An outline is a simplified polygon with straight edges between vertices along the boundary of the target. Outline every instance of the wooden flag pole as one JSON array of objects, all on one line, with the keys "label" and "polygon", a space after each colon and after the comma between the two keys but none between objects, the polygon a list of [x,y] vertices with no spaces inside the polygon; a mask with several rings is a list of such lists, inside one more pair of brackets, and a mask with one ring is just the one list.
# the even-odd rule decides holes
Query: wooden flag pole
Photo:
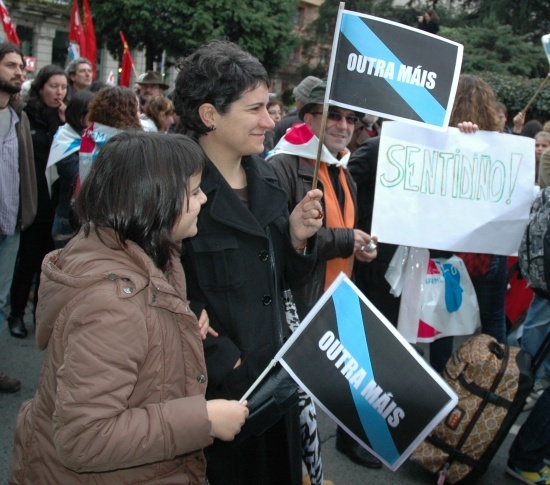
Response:
[{"label": "wooden flag pole", "polygon": [[549,72],[537,90],[523,110],[522,109],[521,113],[526,114],[527,111],[538,95],[541,91],[545,84],[548,80],[550,76],[550,72]]},{"label": "wooden flag pole", "polygon": [[323,108],[322,119],[320,131],[319,141],[317,149],[316,161],[315,164],[312,185],[312,189],[316,189],[318,182],[318,177],[320,166],[322,148],[324,144],[326,126],[327,122],[328,108],[328,104],[324,102]]},{"label": "wooden flag pole", "polygon": [[338,35],[342,13],[345,7],[345,2],[340,2],[333,43],[328,77],[325,97],[325,101],[323,105],[323,111],[319,139],[319,143],[317,149],[317,153],[312,184],[312,190],[317,188],[322,149],[324,144],[326,125],[327,125],[328,105],[332,84],[332,76],[334,68],[334,58],[338,43]]},{"label": "wooden flag pole", "polygon": [[132,67],[134,74],[136,78],[134,82],[134,83],[138,81],[139,77],[139,76],[135,67],[133,60],[132,61]]}]

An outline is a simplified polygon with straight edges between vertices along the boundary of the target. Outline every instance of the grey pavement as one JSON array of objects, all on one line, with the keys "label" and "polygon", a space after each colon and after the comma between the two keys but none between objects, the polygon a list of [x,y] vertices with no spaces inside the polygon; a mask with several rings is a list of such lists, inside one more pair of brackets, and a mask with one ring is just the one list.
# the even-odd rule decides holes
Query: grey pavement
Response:
[{"label": "grey pavement", "polygon": [[[14,394],[0,394],[0,484],[7,483],[8,474],[11,457],[15,421],[20,406],[23,401],[32,397],[37,386],[43,354],[35,347],[34,329],[29,316],[26,317],[29,338],[21,340],[11,337],[5,323],[0,333],[0,371],[18,378],[22,381],[22,390]],[[406,461],[395,473],[386,468],[375,470],[366,469],[353,463],[335,449],[335,423],[325,414],[318,409],[325,477],[333,481],[335,485],[394,484],[436,484],[437,478],[414,463]],[[513,485],[519,482],[504,474],[507,458],[507,452],[519,424],[525,419],[527,413],[523,413],[495,457],[486,474],[478,481],[479,485]],[[427,346],[421,345],[425,350],[427,356]]]}]

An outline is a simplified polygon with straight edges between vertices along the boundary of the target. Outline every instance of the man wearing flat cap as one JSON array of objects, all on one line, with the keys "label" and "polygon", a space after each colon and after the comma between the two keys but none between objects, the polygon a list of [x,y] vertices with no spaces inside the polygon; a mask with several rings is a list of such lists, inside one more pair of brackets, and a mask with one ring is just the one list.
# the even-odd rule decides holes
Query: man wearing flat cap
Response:
[{"label": "man wearing flat cap", "polygon": [[153,97],[163,94],[169,87],[164,81],[160,72],[154,71],[147,71],[145,74],[140,76],[136,84],[139,84],[139,94],[140,108],[142,111],[146,102]]},{"label": "man wearing flat cap", "polygon": [[302,122],[298,114],[299,110],[304,106],[308,99],[312,88],[322,80],[314,76],[307,76],[293,89],[293,93],[295,100],[295,104],[296,108],[290,112],[278,122],[273,130],[274,134],[274,143],[276,145],[289,128],[295,124]]},{"label": "man wearing flat cap", "polygon": [[[341,271],[351,278],[354,260],[370,262],[377,256],[375,242],[367,232],[355,228],[357,223],[357,210],[356,185],[347,169],[350,153],[347,148],[362,113],[336,106],[329,106],[319,171],[319,187],[323,192],[323,225],[317,234],[318,243],[317,262],[307,284],[300,288],[293,289],[293,295],[300,319],[304,318]],[[299,111],[299,118],[303,123],[292,126],[266,158],[275,170],[281,184],[289,196],[289,211],[293,209],[311,188],[321,128],[326,85],[324,80],[313,87],[305,103]],[[338,427],[336,448],[358,464],[371,468],[381,468],[381,462]]]}]

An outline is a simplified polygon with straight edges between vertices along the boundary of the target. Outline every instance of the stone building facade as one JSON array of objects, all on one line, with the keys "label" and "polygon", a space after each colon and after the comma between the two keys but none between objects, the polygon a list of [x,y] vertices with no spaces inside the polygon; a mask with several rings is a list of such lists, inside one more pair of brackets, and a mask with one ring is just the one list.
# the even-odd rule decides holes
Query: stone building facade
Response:
[{"label": "stone building facade", "polygon": [[[25,55],[35,59],[35,71],[48,64],[55,64],[64,66],[69,62],[68,51],[68,35],[70,19],[71,0],[31,0],[23,2],[5,2],[19,37],[22,43],[21,47]],[[119,61],[113,58],[107,50],[98,46],[98,57],[97,62],[98,79],[105,81],[112,70],[116,75],[119,68]],[[132,51],[132,56],[138,73],[144,72],[145,64],[145,57],[141,51]],[[4,38],[3,32],[0,28],[0,36]],[[33,72],[29,71],[29,77],[33,77]]]}]

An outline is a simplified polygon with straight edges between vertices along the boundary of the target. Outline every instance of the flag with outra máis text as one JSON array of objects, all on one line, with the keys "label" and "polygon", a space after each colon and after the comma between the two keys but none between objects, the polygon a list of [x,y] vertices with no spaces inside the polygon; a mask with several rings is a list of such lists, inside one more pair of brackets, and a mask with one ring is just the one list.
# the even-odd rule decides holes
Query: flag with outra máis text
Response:
[{"label": "flag with outra m\u00e1is text", "polygon": [[343,10],[339,12],[328,81],[330,89],[329,103],[358,111],[366,110],[385,118],[400,120],[419,125],[427,124],[435,129],[444,130],[448,125],[453,104],[462,61],[463,46],[447,39],[398,23],[356,12]]},{"label": "flag with outra m\u00e1is text", "polygon": [[317,402],[333,419],[364,446],[369,449],[391,469],[396,470],[429,433],[456,405],[457,397],[439,375],[434,372],[342,272],[276,356],[290,374]]}]

